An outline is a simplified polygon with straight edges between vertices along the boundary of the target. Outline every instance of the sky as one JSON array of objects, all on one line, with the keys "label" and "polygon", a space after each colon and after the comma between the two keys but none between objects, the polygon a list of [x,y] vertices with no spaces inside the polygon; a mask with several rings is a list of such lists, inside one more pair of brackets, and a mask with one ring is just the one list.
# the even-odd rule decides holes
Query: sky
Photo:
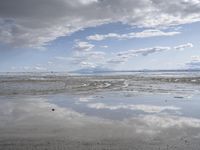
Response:
[{"label": "sky", "polygon": [[64,0],[0,0],[0,72],[30,72],[34,71],[41,72],[51,71],[66,72],[80,70],[123,70],[164,69],[200,69],[200,0],[176,0],[172,1],[160,0]]}]

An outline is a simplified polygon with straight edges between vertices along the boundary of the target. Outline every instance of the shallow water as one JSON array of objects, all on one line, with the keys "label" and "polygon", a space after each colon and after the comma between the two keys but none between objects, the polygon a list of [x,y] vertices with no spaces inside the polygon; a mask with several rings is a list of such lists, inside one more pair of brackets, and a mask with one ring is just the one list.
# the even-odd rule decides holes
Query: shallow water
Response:
[{"label": "shallow water", "polygon": [[[189,149],[200,150],[200,101],[199,97],[200,95],[198,83],[187,82],[190,80],[194,80],[193,77],[186,80],[178,79],[183,81],[181,82],[168,81],[168,79],[164,81],[151,79],[130,77],[125,76],[115,77],[107,77],[83,77],[82,78],[66,77],[72,79],[67,82],[66,89],[62,90],[56,87],[51,92],[40,91],[47,87],[51,84],[60,86],[57,79],[53,78],[53,80],[48,78],[48,82],[40,82],[19,80],[20,76],[12,81],[2,78],[0,88],[3,90],[8,89],[15,92],[1,94],[0,99],[0,149],[5,150],[9,149],[18,150],[23,150],[36,149],[41,150],[50,149],[54,150],[75,149],[98,149],[142,149],[146,150],[153,149],[174,149],[187,150]],[[40,92],[29,92],[39,86]],[[59,83],[63,81],[64,77],[59,79]],[[23,84],[29,85],[26,89]],[[110,82],[112,86],[105,84]],[[71,89],[67,87],[74,85]],[[16,87],[22,88],[19,91]]]}]

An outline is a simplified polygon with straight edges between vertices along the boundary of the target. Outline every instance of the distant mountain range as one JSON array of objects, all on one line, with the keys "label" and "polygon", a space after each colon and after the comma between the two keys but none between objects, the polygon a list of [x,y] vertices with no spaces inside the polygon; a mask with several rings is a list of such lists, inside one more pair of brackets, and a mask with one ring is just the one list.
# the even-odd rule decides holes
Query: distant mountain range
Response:
[{"label": "distant mountain range", "polygon": [[90,68],[86,69],[82,69],[70,72],[73,73],[87,74],[98,73],[115,73],[120,72],[118,73],[123,72],[199,72],[200,70],[200,69],[179,69],[163,70],[151,70],[147,69],[139,70],[113,70],[105,68]]},{"label": "distant mountain range", "polygon": [[74,74],[72,73],[83,74],[95,74],[102,73],[100,74],[107,73],[124,73],[128,72],[126,73],[137,72],[200,72],[200,69],[178,69],[164,70],[160,69],[162,70],[152,70],[148,69],[138,70],[113,70],[106,68],[84,68],[86,69],[75,70],[77,71],[65,72],[56,72],[52,71],[48,72],[0,72],[0,75],[6,75],[11,74],[11,75],[15,74],[19,75],[20,74],[37,75],[42,75],[40,74],[47,75],[51,74],[66,75],[71,73]]},{"label": "distant mountain range", "polygon": [[97,67],[99,68],[87,68],[81,69],[74,71],[71,72],[74,73],[86,74],[90,73],[97,73],[110,72],[115,72],[113,70],[106,68],[101,68]]}]

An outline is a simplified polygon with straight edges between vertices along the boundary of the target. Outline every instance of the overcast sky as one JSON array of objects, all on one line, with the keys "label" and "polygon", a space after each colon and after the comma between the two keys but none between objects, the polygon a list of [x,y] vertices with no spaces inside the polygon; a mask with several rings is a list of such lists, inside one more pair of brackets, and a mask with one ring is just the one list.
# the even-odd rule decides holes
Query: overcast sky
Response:
[{"label": "overcast sky", "polygon": [[11,71],[69,71],[83,69],[101,69],[124,70],[153,69],[175,69],[200,68],[200,0],[117,0],[0,0],[0,72]]}]

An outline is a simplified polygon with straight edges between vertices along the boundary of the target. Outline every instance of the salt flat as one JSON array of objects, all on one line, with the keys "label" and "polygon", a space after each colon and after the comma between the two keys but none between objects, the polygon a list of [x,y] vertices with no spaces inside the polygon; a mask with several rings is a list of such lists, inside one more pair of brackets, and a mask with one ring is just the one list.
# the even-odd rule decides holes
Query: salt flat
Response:
[{"label": "salt flat", "polygon": [[191,149],[198,150],[200,147],[200,104],[199,100],[200,90],[200,78],[198,74],[173,75],[167,74],[140,74],[129,75],[98,75],[94,76],[60,75],[51,74],[35,75],[30,74],[14,75],[0,75],[0,149],[5,150],[27,150],[36,149],[41,150],[50,149],[54,150],[75,149],[88,149],[94,150],[109,149],[148,149],[175,149],[186,150]]}]

